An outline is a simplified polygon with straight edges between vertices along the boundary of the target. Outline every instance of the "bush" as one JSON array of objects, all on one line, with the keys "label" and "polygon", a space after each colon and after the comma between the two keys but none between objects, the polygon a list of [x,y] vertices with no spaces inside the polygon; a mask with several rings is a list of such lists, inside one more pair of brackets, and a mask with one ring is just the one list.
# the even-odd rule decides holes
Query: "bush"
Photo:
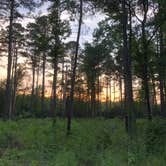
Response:
[{"label": "bush", "polygon": [[148,153],[156,153],[163,152],[165,150],[166,144],[166,121],[158,119],[155,120],[149,123],[145,131],[145,143],[146,149]]}]

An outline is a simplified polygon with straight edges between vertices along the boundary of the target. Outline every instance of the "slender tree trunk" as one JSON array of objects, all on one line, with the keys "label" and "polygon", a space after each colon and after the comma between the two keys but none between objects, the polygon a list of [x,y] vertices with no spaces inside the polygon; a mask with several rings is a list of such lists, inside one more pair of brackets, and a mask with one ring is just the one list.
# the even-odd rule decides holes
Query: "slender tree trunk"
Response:
[{"label": "slender tree trunk", "polygon": [[54,61],[54,71],[53,78],[52,93],[51,106],[51,110],[50,115],[54,118],[55,118],[56,112],[56,92],[57,78],[57,72],[58,68],[57,63],[57,58],[55,58]]},{"label": "slender tree trunk", "polygon": [[109,91],[109,81],[107,77],[106,82],[106,113],[108,111],[109,101],[109,93],[108,95]]},{"label": "slender tree trunk", "polygon": [[15,60],[16,54],[15,47],[15,43],[13,43],[13,54],[12,61],[12,65],[11,69],[12,67],[11,72],[11,91],[10,98],[11,104],[11,108],[9,112],[9,116],[11,120],[12,119],[13,107],[13,100],[14,88],[14,84],[15,70]]},{"label": "slender tree trunk", "polygon": [[64,76],[65,78],[64,71],[65,66],[64,62],[64,58],[63,56],[62,65],[62,70],[61,77],[62,75],[61,80],[61,110],[63,117],[65,112],[64,107],[64,102],[63,98],[64,92],[64,85],[65,87],[64,78],[65,80]]},{"label": "slender tree trunk", "polygon": [[25,98],[26,88],[24,88],[23,93],[21,100],[21,103],[19,109],[20,107],[20,111],[24,110],[25,102]]},{"label": "slender tree trunk", "polygon": [[135,131],[135,120],[133,106],[133,97],[132,80],[131,63],[131,57],[128,46],[127,26],[128,24],[128,16],[126,6],[126,0],[123,0],[122,3],[123,17],[122,17],[123,35],[123,51],[124,69],[125,86],[125,90],[126,104],[125,104],[127,112],[127,116],[126,120],[128,134],[131,136],[132,136]]},{"label": "slender tree trunk", "polygon": [[95,105],[96,101],[96,99],[95,95],[96,97],[95,92],[96,94],[95,86],[95,82],[93,82],[91,86],[91,109],[92,117],[95,117],[95,107],[96,103]]},{"label": "slender tree trunk", "polygon": [[35,65],[33,61],[32,63],[32,86],[31,90],[32,88],[31,93],[31,97],[30,101],[31,99],[30,104],[30,110],[33,111],[34,107],[34,99],[35,93],[34,95],[35,91]]},{"label": "slender tree trunk", "polygon": [[36,92],[36,97],[38,97],[39,93],[39,80],[40,66],[40,61],[39,64],[38,63],[36,74],[37,74],[36,77],[36,91],[35,94]]},{"label": "slender tree trunk", "polygon": [[145,1],[147,2],[143,2],[144,10],[144,18],[142,22],[142,42],[143,58],[144,58],[143,65],[143,83],[145,91],[145,99],[146,107],[148,115],[148,119],[151,120],[152,118],[152,112],[150,102],[150,94],[148,82],[149,82],[148,75],[148,56],[147,58],[148,52],[147,53],[148,49],[148,48],[146,36],[145,27],[147,17],[148,7],[148,0]]},{"label": "slender tree trunk", "polygon": [[45,75],[46,61],[46,56],[44,52],[43,54],[43,67],[42,80],[42,91],[41,102],[41,106],[42,114],[46,111],[45,108],[45,100],[44,102],[45,98]]},{"label": "slender tree trunk", "polygon": [[[164,79],[164,98],[166,101],[166,81]],[[166,102],[165,100],[164,102]]]},{"label": "slender tree trunk", "polygon": [[116,83],[115,78],[113,82],[113,87],[114,99],[114,104],[116,101]]},{"label": "slender tree trunk", "polygon": [[74,62],[74,64],[72,74],[71,83],[70,98],[70,107],[68,116],[67,127],[67,134],[70,134],[71,128],[71,120],[73,112],[73,106],[74,94],[75,80],[76,74],[77,62],[79,47],[79,43],[81,31],[82,20],[83,12],[83,0],[80,0],[80,14],[79,23],[77,36],[76,47]]},{"label": "slender tree trunk", "polygon": [[110,110],[112,107],[112,82],[110,77]]},{"label": "slender tree trunk", "polygon": [[157,104],[156,91],[156,86],[154,76],[152,76],[152,81],[153,95],[153,105],[156,106]]},{"label": "slender tree trunk", "polygon": [[[63,112],[65,117],[66,105],[67,90],[67,86],[68,76],[68,72],[67,74],[68,70],[68,66],[66,66],[65,79],[64,87],[63,92]],[[68,110],[67,109],[67,111],[68,111]]]},{"label": "slender tree trunk", "polygon": [[11,119],[10,118],[9,114],[11,110],[10,111],[11,107],[11,76],[12,60],[12,49],[13,45],[12,47],[13,39],[13,26],[14,10],[14,0],[11,0],[10,3],[10,17],[9,30],[9,34],[8,39],[9,37],[8,48],[8,58],[7,73],[6,89],[5,104],[5,111],[3,116],[5,119],[7,118]]},{"label": "slender tree trunk", "polygon": [[17,81],[18,77],[16,76],[18,76],[17,71],[17,66],[18,52],[16,47],[15,52],[15,56],[14,71],[13,85],[13,89],[12,104],[12,114],[14,117],[16,104],[16,99],[17,85],[18,82]]},{"label": "slender tree trunk", "polygon": [[162,63],[163,59],[163,51],[164,53],[163,49],[164,51],[163,45],[164,47],[163,42],[163,32],[161,26],[160,28],[160,50],[159,57],[160,55],[159,59],[160,57],[159,72],[159,81],[160,97],[160,107],[161,115],[164,116],[165,114],[165,104],[164,100],[165,102],[164,95],[164,73],[165,67],[163,65],[163,61]]},{"label": "slender tree trunk", "polygon": [[98,108],[98,114],[101,115],[101,105],[100,92],[100,77],[98,77],[98,84],[97,82],[98,86],[98,105],[97,110]]},{"label": "slender tree trunk", "polygon": [[90,89],[88,84],[87,95],[87,104],[88,102],[87,107],[87,117],[91,115],[89,114],[90,112],[90,99],[91,101],[90,96]]},{"label": "slender tree trunk", "polygon": [[123,98],[122,85],[122,79],[123,78],[119,77],[119,83],[120,97],[120,102],[121,110],[123,107]]}]

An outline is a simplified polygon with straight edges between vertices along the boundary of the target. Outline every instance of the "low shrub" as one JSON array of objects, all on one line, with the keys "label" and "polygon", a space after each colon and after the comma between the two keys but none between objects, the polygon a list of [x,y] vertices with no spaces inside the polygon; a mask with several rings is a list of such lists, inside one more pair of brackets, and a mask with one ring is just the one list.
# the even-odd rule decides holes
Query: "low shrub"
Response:
[{"label": "low shrub", "polygon": [[157,119],[156,119],[151,122],[149,122],[145,130],[145,143],[146,149],[148,153],[156,153],[163,152],[165,150],[166,144],[166,122],[165,120]]}]

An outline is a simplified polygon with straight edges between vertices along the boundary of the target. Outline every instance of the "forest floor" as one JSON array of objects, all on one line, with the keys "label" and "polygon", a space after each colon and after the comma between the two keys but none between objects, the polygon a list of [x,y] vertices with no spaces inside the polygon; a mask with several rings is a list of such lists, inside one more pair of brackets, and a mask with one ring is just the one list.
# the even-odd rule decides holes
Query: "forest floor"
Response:
[{"label": "forest floor", "polygon": [[131,142],[126,134],[123,121],[119,119],[96,119],[92,120],[88,119],[77,119],[73,120],[72,129],[72,133],[70,136],[66,136],[66,121],[58,118],[54,126],[51,119],[23,119],[16,121],[5,121],[7,122],[0,121],[0,166],[71,166],[126,166],[130,165],[137,166],[166,166],[166,151],[161,153],[161,155],[154,153],[147,153],[146,149],[144,129],[146,128],[147,122],[146,120],[139,120],[137,123],[137,136],[135,140]]}]

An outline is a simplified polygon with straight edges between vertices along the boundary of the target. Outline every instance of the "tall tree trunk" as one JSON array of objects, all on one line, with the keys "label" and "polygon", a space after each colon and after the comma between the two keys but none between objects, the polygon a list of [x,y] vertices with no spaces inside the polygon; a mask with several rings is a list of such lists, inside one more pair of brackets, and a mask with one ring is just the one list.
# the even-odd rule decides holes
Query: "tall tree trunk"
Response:
[{"label": "tall tree trunk", "polygon": [[[164,83],[164,98],[166,101],[166,81],[165,79],[163,85]],[[166,102],[165,100],[164,102]]]},{"label": "tall tree trunk", "polygon": [[114,78],[113,83],[113,88],[114,100],[114,104],[116,101],[116,80]]},{"label": "tall tree trunk", "polygon": [[9,114],[11,110],[10,111],[11,107],[11,76],[12,60],[12,51],[13,35],[13,26],[14,10],[14,0],[11,0],[10,3],[10,17],[9,30],[9,34],[8,39],[9,37],[8,48],[8,58],[7,73],[6,89],[5,104],[5,111],[3,115],[3,116],[5,119],[8,118],[10,119],[10,115]]},{"label": "tall tree trunk", "polygon": [[95,86],[95,82],[92,82],[91,89],[91,111],[92,117],[95,117],[95,112],[96,98],[96,93]]},{"label": "tall tree trunk", "polygon": [[110,79],[106,78],[106,113],[108,111],[109,101],[109,91],[108,93],[109,89],[109,80]]},{"label": "tall tree trunk", "polygon": [[[65,65],[65,60],[63,56],[62,67],[62,73],[61,88],[62,94],[61,95],[62,99],[61,97],[62,100],[61,105],[62,116],[65,117],[66,103],[66,95],[67,81],[67,65],[66,67]],[[65,70],[65,66],[66,68],[66,72]]]},{"label": "tall tree trunk", "polygon": [[87,107],[87,117],[90,116],[90,109],[91,111],[90,106],[90,99],[91,101],[90,96],[90,89],[88,84],[87,93],[87,104],[88,102]]},{"label": "tall tree trunk", "polygon": [[66,104],[67,90],[67,86],[68,76],[68,72],[67,74],[68,70],[68,66],[66,65],[65,79],[65,81],[63,91],[63,113],[65,117]]},{"label": "tall tree trunk", "polygon": [[50,115],[54,118],[55,118],[56,112],[56,102],[57,104],[56,99],[56,92],[57,78],[57,72],[58,68],[57,63],[57,58],[55,58],[54,61],[54,67],[53,82],[52,89],[52,93],[51,106],[50,104],[51,109],[50,112],[51,110]]},{"label": "tall tree trunk", "polygon": [[35,64],[36,63],[32,62],[32,82],[31,95],[30,103],[30,107],[31,113],[33,111],[34,107],[34,103],[35,89]]},{"label": "tall tree trunk", "polygon": [[16,76],[18,76],[17,71],[17,65],[18,55],[18,51],[16,47],[15,50],[15,57],[14,68],[14,72],[13,85],[13,89],[12,104],[12,114],[14,117],[16,104],[16,98],[17,86],[18,80],[17,82],[18,77]]},{"label": "tall tree trunk", "polygon": [[79,23],[77,36],[76,47],[74,62],[74,64],[72,74],[71,83],[70,98],[70,107],[68,116],[67,127],[67,134],[70,134],[71,128],[71,120],[73,112],[73,106],[74,94],[75,80],[76,74],[77,62],[79,47],[79,43],[81,31],[82,20],[83,12],[83,0],[80,0],[80,12]]},{"label": "tall tree trunk", "polygon": [[63,58],[62,61],[62,66],[61,79],[61,111],[63,116],[65,111],[64,110],[64,99],[63,101],[64,89],[65,84],[64,81],[65,77],[64,70],[65,66],[64,61],[64,57],[61,58]]},{"label": "tall tree trunk", "polygon": [[128,15],[126,7],[126,0],[123,0],[122,3],[123,16],[122,17],[123,35],[123,51],[124,69],[125,87],[125,92],[126,102],[125,104],[127,112],[127,130],[129,135],[132,136],[135,130],[135,120],[133,106],[133,97],[132,80],[131,63],[131,57],[128,46],[127,26],[128,24]]},{"label": "tall tree trunk", "polygon": [[101,113],[100,108],[100,77],[98,77],[97,82],[97,90],[96,88],[97,93],[96,106],[97,111],[97,115],[100,115],[100,111]]},{"label": "tall tree trunk", "polygon": [[15,70],[15,59],[16,55],[15,46],[16,46],[14,42],[13,44],[13,52],[12,61],[12,65],[11,69],[12,67],[11,72],[11,91],[10,98],[11,104],[11,108],[9,112],[9,116],[12,120],[13,108],[13,100],[14,88],[14,84]]},{"label": "tall tree trunk", "polygon": [[156,91],[156,86],[154,76],[152,76],[152,82],[153,96],[153,105],[156,106],[157,104]]},{"label": "tall tree trunk", "polygon": [[42,69],[43,67],[42,80],[42,91],[41,102],[41,106],[42,114],[46,111],[45,108],[46,110],[45,105],[45,100],[44,102],[45,98],[45,75],[46,61],[46,55],[47,54],[43,53],[43,64]]},{"label": "tall tree trunk", "polygon": [[112,106],[112,82],[110,77],[110,106],[109,106],[111,110]]},{"label": "tall tree trunk", "polygon": [[39,62],[37,63],[39,63],[37,67],[37,70],[36,73],[37,71],[37,75],[36,78],[37,76],[36,81],[36,90],[35,94],[36,92],[36,97],[38,97],[39,93],[39,81],[40,67],[40,59]]},{"label": "tall tree trunk", "polygon": [[144,18],[142,22],[142,42],[143,58],[143,82],[145,93],[145,99],[146,107],[148,115],[148,119],[151,120],[152,118],[152,114],[150,102],[150,95],[149,86],[148,81],[149,83],[148,74],[148,56],[147,58],[148,52],[147,53],[148,49],[148,46],[146,37],[145,26],[147,18],[148,6],[148,0],[144,1],[143,0],[144,14]]},{"label": "tall tree trunk", "polygon": [[164,49],[163,45],[164,47],[163,42],[163,34],[162,27],[160,27],[160,46],[159,61],[160,59],[159,68],[159,81],[160,97],[160,107],[161,115],[163,115],[164,117],[165,113],[165,104],[164,100],[165,102],[164,95],[164,77],[165,79],[164,74],[164,72],[165,68],[163,64],[163,57]]},{"label": "tall tree trunk", "polygon": [[123,78],[119,77],[119,83],[120,97],[120,104],[121,110],[123,107],[123,98],[122,85],[122,79]]}]

